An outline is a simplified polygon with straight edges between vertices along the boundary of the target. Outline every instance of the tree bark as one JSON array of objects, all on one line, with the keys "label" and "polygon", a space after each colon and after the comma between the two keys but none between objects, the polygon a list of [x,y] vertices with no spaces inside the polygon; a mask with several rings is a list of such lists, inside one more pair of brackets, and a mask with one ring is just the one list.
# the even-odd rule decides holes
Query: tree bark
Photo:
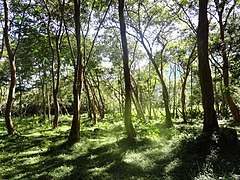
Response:
[{"label": "tree bark", "polygon": [[126,33],[126,28],[125,23],[123,10],[124,8],[124,0],[119,0],[119,14],[120,26],[121,36],[123,55],[124,74],[125,86],[125,103],[124,122],[126,128],[128,139],[133,139],[136,137],[136,133],[132,123],[131,116],[131,86],[130,73],[129,62],[128,51]]},{"label": "tree bark", "polygon": [[71,128],[70,133],[68,140],[70,142],[74,142],[79,140],[80,138],[80,109],[81,95],[83,84],[83,60],[81,48],[81,43],[80,24],[80,1],[78,0],[74,0],[74,16],[75,28],[77,47],[77,61],[78,62],[74,63],[74,75],[73,94],[74,98],[73,109],[73,116]]},{"label": "tree bark", "polygon": [[213,86],[212,81],[211,72],[208,59],[208,31],[209,31],[207,15],[207,8],[208,0],[199,0],[199,22],[198,26],[197,43],[198,54],[199,64],[199,74],[202,97],[202,100],[204,112],[204,116],[203,131],[210,132],[218,128],[218,123],[216,117],[216,113],[214,109],[214,101]]},{"label": "tree bark", "polygon": [[8,15],[8,11],[9,9],[8,4],[8,0],[4,0],[4,25],[5,23],[4,32],[5,43],[6,45],[7,51],[10,65],[11,77],[10,85],[9,90],[7,102],[5,112],[5,120],[8,133],[8,135],[10,135],[14,134],[14,129],[11,117],[11,113],[15,91],[16,83],[16,67],[15,56],[12,50],[9,40],[9,30],[8,21],[9,23]]}]

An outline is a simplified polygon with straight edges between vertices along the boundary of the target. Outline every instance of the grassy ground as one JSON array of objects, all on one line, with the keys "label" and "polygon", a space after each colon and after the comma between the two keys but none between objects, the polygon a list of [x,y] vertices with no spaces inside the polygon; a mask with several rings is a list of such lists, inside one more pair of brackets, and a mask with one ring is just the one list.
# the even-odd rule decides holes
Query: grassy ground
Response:
[{"label": "grassy ground", "polygon": [[183,124],[176,122],[173,128],[169,129],[165,129],[159,122],[152,121],[145,124],[135,124],[137,130],[138,138],[133,143],[125,138],[123,124],[119,118],[108,117],[100,122],[95,126],[90,126],[87,121],[86,117],[82,117],[81,140],[72,146],[64,144],[67,139],[71,122],[71,117],[63,116],[60,120],[58,129],[51,129],[48,123],[43,125],[38,123],[38,117],[14,120],[18,134],[10,137],[5,136],[4,120],[0,118],[0,179],[62,179],[105,180],[141,179],[145,180],[158,179],[181,179],[185,180],[190,179],[240,179],[240,149],[238,143],[228,144],[224,144],[220,142],[218,136],[214,135],[209,138],[205,135],[201,135],[201,127],[198,122],[190,124]]}]

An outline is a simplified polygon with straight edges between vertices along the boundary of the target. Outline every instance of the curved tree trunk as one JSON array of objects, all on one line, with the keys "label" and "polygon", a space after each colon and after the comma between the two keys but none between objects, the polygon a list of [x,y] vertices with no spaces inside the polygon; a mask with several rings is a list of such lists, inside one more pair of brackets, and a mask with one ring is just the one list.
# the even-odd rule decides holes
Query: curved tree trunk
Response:
[{"label": "curved tree trunk", "polygon": [[216,117],[216,113],[214,109],[214,101],[213,86],[212,81],[211,72],[208,59],[208,25],[207,12],[207,8],[208,0],[199,0],[199,22],[198,26],[197,43],[198,54],[199,64],[199,74],[202,97],[202,100],[204,112],[204,116],[203,131],[210,132],[214,131],[213,130],[218,128],[218,123]]},{"label": "curved tree trunk", "polygon": [[[235,121],[239,123],[240,121],[240,114],[239,109],[235,103],[234,102],[230,92],[229,85],[229,63],[226,51],[225,35],[224,31],[225,31],[226,22],[224,25],[223,20],[223,15],[224,7],[226,2],[222,2],[221,5],[220,5],[218,1],[215,0],[215,3],[219,18],[218,23],[219,23],[220,31],[220,38],[222,42],[221,53],[222,53],[223,63],[223,78],[225,90],[225,97],[226,99],[232,114]],[[230,9],[228,13],[231,13],[232,10],[235,5],[235,1],[233,5]],[[225,21],[227,22],[227,18]]]},{"label": "curved tree trunk", "polygon": [[129,64],[128,51],[126,33],[126,28],[125,23],[123,10],[124,8],[124,0],[119,0],[119,15],[120,25],[121,37],[123,53],[124,74],[125,86],[125,104],[124,121],[127,133],[127,135],[129,139],[133,139],[136,137],[136,133],[132,123],[131,116],[131,90],[130,71]]},{"label": "curved tree trunk", "polygon": [[8,31],[9,31],[8,21],[8,0],[4,0],[4,23],[5,25],[4,30],[4,34],[5,42],[7,50],[10,66],[11,74],[11,78],[9,90],[7,102],[5,112],[5,118],[6,126],[8,131],[8,135],[10,135],[14,134],[14,130],[13,125],[11,118],[11,113],[15,91],[16,83],[16,67],[15,56],[11,48],[11,44],[10,46]]}]

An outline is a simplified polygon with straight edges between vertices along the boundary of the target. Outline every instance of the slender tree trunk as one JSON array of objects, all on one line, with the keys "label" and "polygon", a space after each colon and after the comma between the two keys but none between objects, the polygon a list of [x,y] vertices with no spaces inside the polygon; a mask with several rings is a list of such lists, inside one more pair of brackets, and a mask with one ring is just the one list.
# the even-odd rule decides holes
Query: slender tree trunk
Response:
[{"label": "slender tree trunk", "polygon": [[185,111],[186,104],[185,101],[185,96],[186,98],[185,93],[187,78],[187,76],[185,76],[182,83],[181,94],[181,99],[182,113],[183,122],[186,123],[187,123],[187,119]]},{"label": "slender tree trunk", "polygon": [[208,59],[208,25],[207,12],[207,8],[208,0],[199,0],[199,22],[198,26],[197,43],[198,54],[199,64],[199,73],[200,83],[202,95],[202,100],[204,112],[204,116],[203,131],[210,132],[214,131],[213,130],[218,128],[218,123],[216,117],[216,113],[214,109],[214,101],[213,86],[212,81],[211,72]]},{"label": "slender tree trunk", "polygon": [[[160,82],[162,86],[162,90],[163,96],[164,105],[166,116],[166,120],[165,122],[167,127],[171,127],[172,125],[171,114],[169,108],[169,96],[168,92],[167,87],[163,78],[163,69],[162,60],[163,62],[162,56],[161,58],[161,64],[160,69],[162,70],[159,70],[159,68],[151,52],[149,51],[144,42],[144,38],[142,33],[140,31],[141,42],[143,46],[146,51],[149,58],[152,63],[155,70],[159,78]],[[161,57],[163,53],[164,47],[161,51],[161,55]],[[166,48],[166,45],[165,46]]]},{"label": "slender tree trunk", "polygon": [[51,125],[51,105],[49,92],[48,88],[48,84],[46,82],[46,89],[45,87],[47,99],[47,115],[50,123]]},{"label": "slender tree trunk", "polygon": [[191,79],[190,86],[190,117],[192,121],[193,104],[193,68],[191,65],[191,74],[190,81]]},{"label": "slender tree trunk", "polygon": [[[133,101],[138,114],[141,118],[143,121],[144,122],[146,122],[146,118],[143,111],[142,106],[139,101],[139,99],[136,92],[134,90],[132,86],[133,91],[133,95],[134,95],[132,98]],[[135,96],[135,100],[134,98]]]},{"label": "slender tree trunk", "polygon": [[[231,95],[229,84],[229,62],[226,51],[225,34],[225,27],[223,23],[223,12],[225,4],[225,2],[220,3],[223,4],[220,6],[219,2],[215,0],[215,3],[219,18],[218,23],[219,23],[220,31],[220,38],[222,42],[221,53],[222,53],[223,63],[223,78],[225,90],[225,96],[230,109],[232,114],[235,121],[236,122],[240,123],[240,113],[239,109],[236,104],[235,104]],[[229,11],[231,12],[231,8]],[[233,8],[235,5],[234,3]]]},{"label": "slender tree trunk", "polygon": [[22,83],[23,85],[21,75],[20,73],[19,76],[18,80],[20,89],[19,90],[19,116],[21,121],[23,117],[23,113],[22,104],[23,104],[22,101]]},{"label": "slender tree trunk", "polygon": [[[182,113],[183,121],[185,123],[187,123],[187,119],[185,111],[186,107],[186,101],[185,103],[186,99],[185,92],[186,88],[187,80],[190,73],[191,67],[192,62],[196,59],[194,57],[192,60],[192,57],[194,53],[196,47],[196,43],[192,51],[190,56],[189,57],[187,64],[187,68],[184,76],[183,79],[182,83],[181,96]],[[191,74],[191,97],[192,99],[192,72]],[[192,107],[191,100],[190,98],[190,105],[192,109]]]},{"label": "slender tree trunk", "polygon": [[98,93],[100,100],[101,104],[101,108],[99,114],[100,112],[100,118],[103,119],[105,115],[105,108],[104,99],[100,89],[100,84],[98,75],[96,73],[97,81],[97,87]]},{"label": "slender tree trunk", "polygon": [[15,56],[12,50],[9,40],[9,29],[8,22],[9,24],[8,13],[9,8],[8,5],[8,0],[4,0],[4,34],[5,42],[7,50],[10,65],[11,77],[11,78],[9,90],[7,102],[5,112],[5,120],[8,133],[8,135],[10,135],[14,134],[14,130],[12,121],[11,117],[11,113],[15,91],[16,83],[16,67]]},{"label": "slender tree trunk", "polygon": [[152,96],[151,87],[152,85],[150,77],[151,77],[151,64],[149,61],[148,68],[148,78],[147,82],[148,90],[148,100],[149,106],[147,107],[148,111],[148,115],[149,119],[152,119]]},{"label": "slender tree trunk", "polygon": [[[93,86],[94,85],[91,85],[89,81],[87,81],[88,87],[89,87],[91,91],[92,97],[91,101],[93,114],[94,116],[94,120],[98,120],[96,118],[97,111],[100,115],[102,110],[101,103],[102,102],[99,102],[98,98],[95,92],[95,90]],[[95,82],[93,77],[92,76],[93,83],[97,86]],[[95,123],[96,125],[96,122]]]},{"label": "slender tree trunk", "polygon": [[62,22],[63,22],[61,19],[60,25],[59,32],[56,39],[56,47],[57,63],[57,72],[56,85],[53,91],[54,107],[54,128],[57,128],[58,126],[59,110],[58,94],[59,90],[60,82],[60,69],[61,65],[60,52],[60,39],[62,27]]},{"label": "slender tree trunk", "polygon": [[[51,50],[52,56],[52,84],[53,84],[52,88],[53,94],[54,112],[54,116],[53,127],[56,128],[58,127],[59,109],[58,94],[59,90],[60,78],[60,68],[61,64],[60,55],[60,41],[62,30],[63,21],[62,12],[61,14],[60,21],[60,25],[58,31],[56,35],[56,43],[55,47],[57,59],[57,65],[56,76],[55,73],[55,67],[54,69],[55,63],[55,52],[53,46],[53,44],[51,38],[50,28],[51,18],[51,14],[46,2],[44,0],[46,11],[47,9],[48,15],[48,20],[47,29],[49,45]],[[59,1],[59,9],[61,12],[63,11],[61,3]]]},{"label": "slender tree trunk", "polygon": [[[139,94],[139,93],[137,89],[138,89],[137,84],[134,79],[133,77],[131,78],[133,83],[135,87],[135,90],[132,85],[133,96],[134,95],[133,97],[132,97],[134,104],[139,116],[141,117],[144,122],[146,122],[146,118],[143,110],[141,102],[140,102],[138,94]],[[135,101],[134,99],[135,96]]]},{"label": "slender tree trunk", "polygon": [[[91,98],[90,95],[89,86],[90,86],[87,82],[86,78],[84,76],[84,85],[86,93],[88,100],[90,115],[90,117],[92,120],[93,125],[96,125],[97,121],[97,118],[94,106],[94,101],[93,99],[94,97]],[[93,119],[92,117],[93,114]]]},{"label": "slender tree trunk", "polygon": [[47,109],[46,104],[46,84],[45,86],[46,82],[46,70],[44,62],[42,62],[43,75],[42,80],[42,96],[43,100],[42,98],[43,102],[42,100],[43,106],[42,104],[43,112],[43,119],[45,123],[46,120],[46,113]]},{"label": "slender tree trunk", "polygon": [[176,116],[176,111],[177,107],[176,103],[177,99],[177,81],[176,77],[177,73],[177,66],[178,65],[174,64],[174,81],[173,96],[173,109],[172,113],[175,120]]},{"label": "slender tree trunk", "polygon": [[119,0],[119,15],[120,25],[121,37],[123,53],[124,74],[125,86],[125,102],[124,121],[127,133],[127,135],[129,139],[133,139],[136,137],[136,133],[132,123],[131,116],[131,88],[130,71],[129,64],[128,51],[126,33],[126,29],[124,17],[124,0]]},{"label": "slender tree trunk", "polygon": [[74,142],[79,140],[80,138],[80,109],[81,95],[83,83],[83,60],[81,48],[81,43],[80,24],[80,1],[78,0],[74,0],[74,14],[75,28],[77,47],[77,61],[78,62],[74,63],[75,68],[74,75],[73,94],[74,98],[73,111],[73,116],[71,128],[70,133],[68,140],[71,142]]},{"label": "slender tree trunk", "polygon": [[148,52],[149,57],[153,65],[160,80],[162,87],[163,98],[165,111],[166,115],[166,125],[167,127],[171,127],[172,126],[171,113],[170,115],[169,104],[169,99],[167,87],[164,80],[162,75],[155,60],[153,59],[152,55]]}]

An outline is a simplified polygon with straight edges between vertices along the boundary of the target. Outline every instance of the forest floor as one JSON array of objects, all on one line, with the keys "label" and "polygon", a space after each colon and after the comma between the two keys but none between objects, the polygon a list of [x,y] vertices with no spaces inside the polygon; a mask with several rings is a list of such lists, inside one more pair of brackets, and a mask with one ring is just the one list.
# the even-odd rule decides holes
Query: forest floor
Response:
[{"label": "forest floor", "polygon": [[[73,145],[69,145],[65,144],[68,136],[71,123],[71,116],[62,116],[59,121],[59,129],[52,129],[48,123],[40,124],[38,117],[19,119],[14,119],[14,123],[18,133],[13,136],[6,136],[5,124],[3,119],[0,119],[0,179],[59,179],[108,180],[140,179],[145,180],[180,179],[184,180],[191,179],[240,179],[240,143],[221,143],[217,134],[213,134],[210,138],[201,133],[201,120],[197,120],[189,124],[183,124],[179,122],[175,122],[173,128],[167,129],[162,125],[163,121],[158,122],[153,120],[142,124],[134,122],[137,133],[136,141],[130,141],[124,138],[124,134],[125,130],[121,119],[116,117],[107,116],[106,119],[99,121],[97,125],[91,126],[89,122],[85,116],[82,117],[81,140]],[[236,127],[238,134],[240,131],[239,127]],[[226,124],[225,121],[220,124]]]}]

